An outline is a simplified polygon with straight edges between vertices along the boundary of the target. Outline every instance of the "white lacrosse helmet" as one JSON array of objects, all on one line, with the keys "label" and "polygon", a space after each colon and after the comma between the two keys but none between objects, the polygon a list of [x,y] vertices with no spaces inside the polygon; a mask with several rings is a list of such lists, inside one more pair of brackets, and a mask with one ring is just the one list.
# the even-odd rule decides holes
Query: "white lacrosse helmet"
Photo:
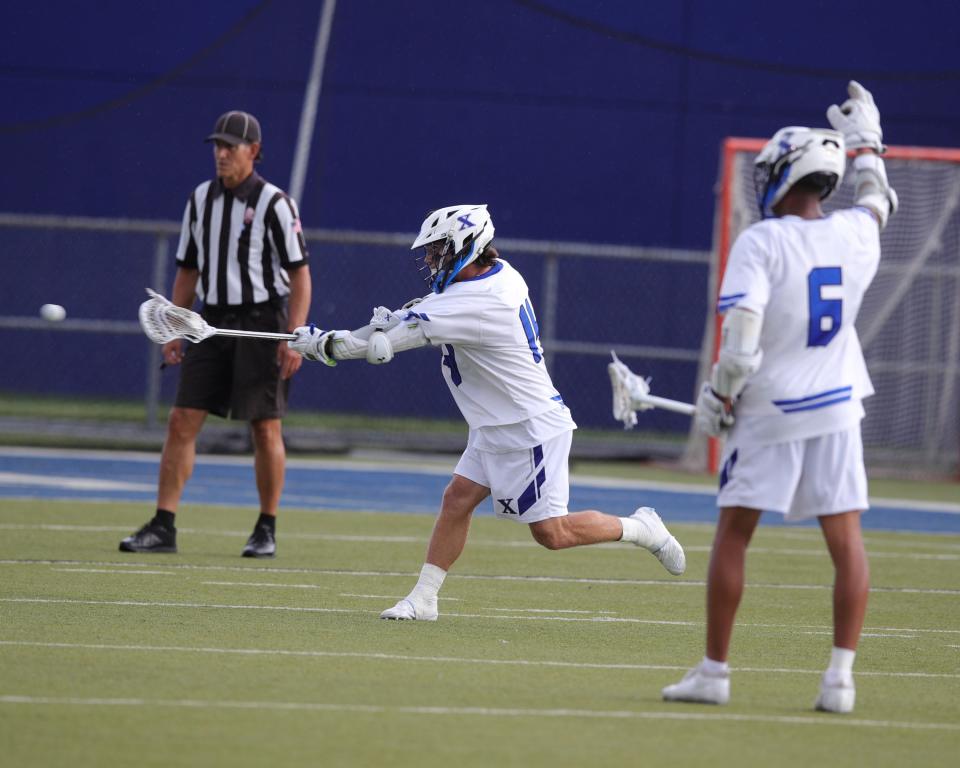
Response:
[{"label": "white lacrosse helmet", "polygon": [[825,201],[839,185],[845,172],[846,159],[843,135],[836,130],[792,126],[780,129],[763,148],[754,161],[755,166],[754,177],[758,205],[762,216],[768,218],[775,216],[773,209],[784,197],[790,188],[807,177],[821,188],[820,199]]},{"label": "white lacrosse helmet", "polygon": [[430,271],[423,277],[433,293],[441,293],[454,279],[463,268],[477,259],[494,237],[494,226],[486,205],[470,205],[465,204],[451,206],[431,211],[423,222],[419,234],[410,249],[425,248],[425,255],[418,260],[421,272]]}]

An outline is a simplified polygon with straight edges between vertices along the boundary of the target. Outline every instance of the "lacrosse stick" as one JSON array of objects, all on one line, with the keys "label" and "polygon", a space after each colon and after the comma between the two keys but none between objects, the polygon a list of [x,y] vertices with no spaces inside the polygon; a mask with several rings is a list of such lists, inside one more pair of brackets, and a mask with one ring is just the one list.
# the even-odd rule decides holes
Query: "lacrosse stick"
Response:
[{"label": "lacrosse stick", "polygon": [[295,334],[222,329],[212,327],[197,313],[185,308],[177,306],[161,295],[147,288],[149,299],[142,303],[139,309],[139,322],[148,339],[158,344],[163,344],[176,339],[184,339],[197,343],[212,336],[224,336],[281,340],[292,340],[296,338]]},{"label": "lacrosse stick", "polygon": [[618,358],[615,352],[611,351],[613,361],[607,365],[613,396],[613,417],[623,423],[625,429],[630,429],[637,425],[636,410],[647,410],[659,408],[687,415],[694,415],[695,405],[650,394],[649,380],[636,375]]}]

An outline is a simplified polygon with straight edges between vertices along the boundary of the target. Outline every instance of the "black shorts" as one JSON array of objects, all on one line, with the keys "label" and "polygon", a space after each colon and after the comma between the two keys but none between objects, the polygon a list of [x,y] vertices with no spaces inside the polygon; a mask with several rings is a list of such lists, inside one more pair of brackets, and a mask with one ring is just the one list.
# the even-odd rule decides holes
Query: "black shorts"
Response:
[{"label": "black shorts", "polygon": [[[175,404],[180,407],[204,410],[222,417],[247,421],[281,418],[286,414],[289,380],[281,380],[277,362],[278,344],[287,342],[268,340],[215,336],[196,344],[188,344],[183,360]],[[201,313],[209,324],[218,328],[255,331],[286,332],[287,316],[286,303],[279,305],[265,303],[222,309],[207,307]]]}]

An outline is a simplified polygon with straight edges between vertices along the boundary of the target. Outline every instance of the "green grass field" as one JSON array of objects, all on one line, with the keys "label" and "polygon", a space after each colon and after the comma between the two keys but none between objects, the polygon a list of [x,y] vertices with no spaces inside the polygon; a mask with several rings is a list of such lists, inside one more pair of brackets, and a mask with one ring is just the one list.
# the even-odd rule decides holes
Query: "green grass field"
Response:
[{"label": "green grass field", "polygon": [[283,510],[278,533],[279,557],[273,561],[248,561],[238,557],[254,513],[216,507],[186,509],[180,517],[180,555],[129,555],[116,551],[117,542],[147,518],[142,505],[3,501],[0,511],[0,753],[8,766],[341,766],[598,766],[617,765],[804,766],[955,765],[960,744],[960,538],[950,536],[869,533],[874,588],[857,663],[858,706],[850,717],[814,713],[811,708],[829,651],[831,568],[816,530],[761,528],[750,552],[747,589],[733,646],[732,704],[723,708],[663,703],[658,692],[702,656],[705,569],[713,529],[704,525],[673,526],[688,552],[688,572],[679,579],[669,577],[649,553],[621,544],[552,553],[534,546],[524,526],[477,517],[466,553],[445,582],[438,623],[380,622],[378,612],[408,592],[421,562],[433,520],[428,516]]}]

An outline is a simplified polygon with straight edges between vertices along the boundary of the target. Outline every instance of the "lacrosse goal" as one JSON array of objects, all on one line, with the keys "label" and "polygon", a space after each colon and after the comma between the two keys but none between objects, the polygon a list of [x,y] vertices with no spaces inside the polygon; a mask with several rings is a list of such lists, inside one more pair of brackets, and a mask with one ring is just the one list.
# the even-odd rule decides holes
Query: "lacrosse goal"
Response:
[{"label": "lacrosse goal", "polygon": [[[960,150],[914,147],[891,147],[884,157],[890,182],[899,195],[900,208],[881,235],[882,257],[878,273],[864,300],[857,325],[876,393],[865,402],[866,417],[862,428],[868,469],[895,469],[920,476],[956,473],[960,456]],[[709,304],[698,381],[706,379],[716,354],[720,318],[715,313],[717,294],[730,248],[739,233],[759,218],[753,185],[753,160],[766,140],[729,137],[723,144],[714,233],[714,253],[709,284]],[[717,440],[706,441],[691,431],[686,457],[687,464],[716,471],[719,453]],[[827,212],[853,204],[853,174],[848,172],[840,188],[824,207]]]}]

